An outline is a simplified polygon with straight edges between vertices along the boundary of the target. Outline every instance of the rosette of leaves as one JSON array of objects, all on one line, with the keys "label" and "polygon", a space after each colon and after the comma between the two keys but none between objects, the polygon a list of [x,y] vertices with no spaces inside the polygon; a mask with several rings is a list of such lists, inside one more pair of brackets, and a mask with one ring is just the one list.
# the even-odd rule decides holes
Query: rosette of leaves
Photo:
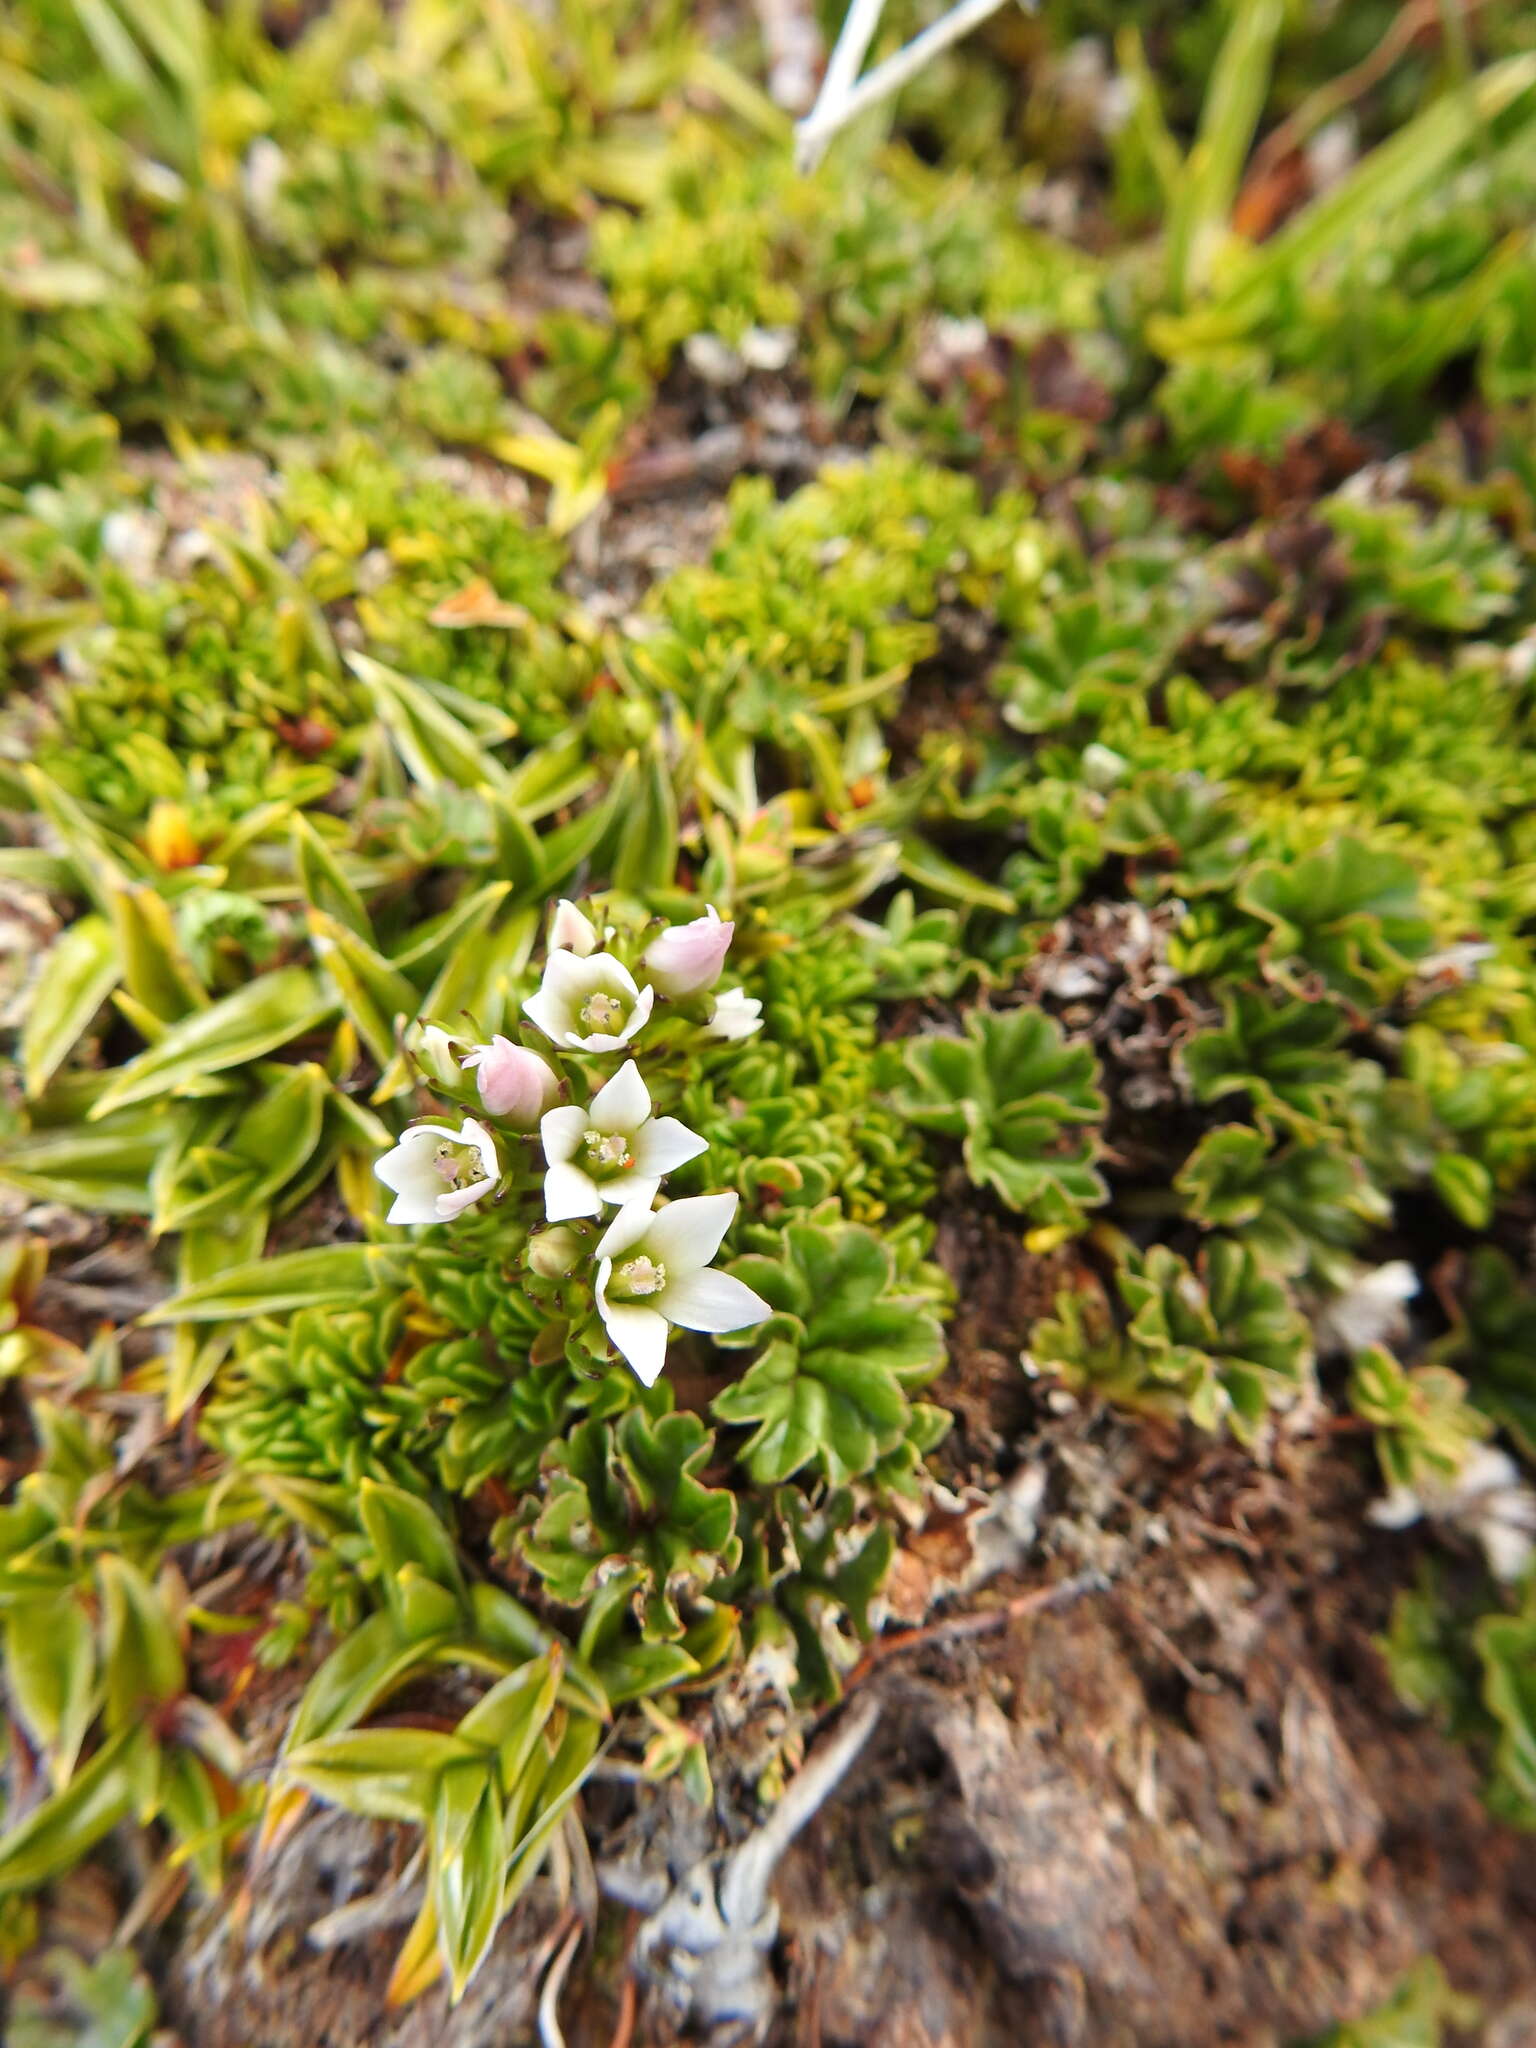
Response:
[{"label": "rosette of leaves", "polygon": [[[736,1499],[729,1489],[708,1486],[701,1477],[713,1451],[714,1438],[695,1414],[656,1412],[637,1406],[614,1422],[586,1420],[549,1448],[544,1463],[544,1502],[534,1522],[517,1536],[519,1554],[541,1579],[550,1595],[568,1607],[583,1607],[602,1584],[624,1576],[645,1636],[651,1640],[676,1640],[685,1633],[679,1605],[692,1608],[737,1567],[742,1549],[736,1530]],[[647,1404],[654,1411],[665,1407],[665,1382],[661,1383],[664,1399]]]},{"label": "rosette of leaves", "polygon": [[1165,1246],[1123,1251],[1113,1280],[1122,1312],[1118,1318],[1102,1292],[1058,1296],[1055,1319],[1035,1325],[1029,1353],[1037,1367],[1050,1367],[1073,1385],[1090,1386],[1115,1403],[1190,1421],[1211,1433],[1226,1426],[1244,1443],[1256,1438],[1271,1410],[1287,1406],[1305,1387],[1312,1359],[1307,1327],[1282,1282],[1266,1270],[1250,1249],[1228,1237],[1208,1242],[1194,1266]]},{"label": "rosette of leaves", "polygon": [[392,1370],[402,1343],[407,1307],[406,1296],[382,1290],[358,1306],[305,1309],[284,1320],[265,1317],[246,1325],[201,1422],[206,1437],[240,1468],[354,1487],[366,1476],[421,1494],[431,1486],[434,1433],[425,1401]]},{"label": "rosette of leaves", "polygon": [[1080,786],[1051,779],[1031,788],[1021,821],[1028,848],[1009,856],[1000,876],[1004,887],[1015,894],[1020,910],[1029,917],[1056,918],[1081,899],[1088,879],[1104,860],[1105,843],[1100,825],[1085,806]]},{"label": "rosette of leaves", "polygon": [[1333,1142],[1313,1143],[1298,1139],[1276,1148],[1268,1136],[1249,1125],[1221,1125],[1206,1133],[1175,1176],[1174,1185],[1188,1215],[1205,1229],[1225,1233],[1246,1243],[1263,1263],[1288,1276],[1302,1274],[1343,1286],[1351,1270],[1351,1254],[1370,1231],[1390,1220],[1391,1204],[1354,1153]]},{"label": "rosette of leaves", "polygon": [[1341,540],[1360,602],[1375,605],[1425,627],[1449,633],[1472,633],[1513,609],[1522,578],[1519,558],[1487,517],[1465,505],[1446,506],[1427,518],[1418,505],[1404,501],[1373,503],[1336,495],[1319,510]]},{"label": "rosette of leaves", "polygon": [[1237,1094],[1246,1096],[1257,1124],[1271,1136],[1276,1127],[1314,1129],[1330,1121],[1349,1070],[1349,1057],[1341,1048],[1348,1022],[1335,1004],[1274,996],[1268,991],[1234,987],[1222,992],[1223,1026],[1197,1035],[1184,1046],[1181,1057],[1199,1102],[1212,1103]]},{"label": "rosette of leaves", "polygon": [[920,996],[943,998],[952,995],[965,970],[960,954],[958,913],[952,909],[930,908],[918,911],[912,891],[901,890],[892,899],[881,923],[851,919],[851,927],[864,946],[867,964],[874,977],[874,993],[885,1002]]},{"label": "rosette of leaves", "polygon": [[1354,1412],[1373,1426],[1375,1447],[1382,1474],[1389,1487],[1402,1487],[1414,1492],[1445,1490],[1462,1470],[1473,1450],[1493,1433],[1493,1422],[1469,1402],[1467,1381],[1446,1366],[1430,1364],[1408,1369],[1386,1348],[1372,1345],[1356,1356],[1349,1383],[1349,1401]]},{"label": "rosette of leaves", "polygon": [[775,1095],[736,1095],[734,1079],[726,1078],[731,1091],[723,1101],[704,1082],[685,1093],[680,1111],[687,1124],[709,1140],[709,1151],[673,1177],[678,1193],[702,1192],[721,1183],[740,1189],[746,1209],[764,1219],[760,1225],[744,1217],[741,1234],[757,1248],[755,1235],[786,1211],[816,1209],[834,1194],[850,1219],[867,1223],[890,1222],[921,1213],[932,1198],[936,1181],[930,1164],[913,1143],[906,1125],[886,1103],[871,1095],[871,1067],[867,1059]]},{"label": "rosette of leaves", "polygon": [[[1139,775],[1129,787],[1115,792],[1104,821],[1103,836],[1107,848],[1132,858],[1138,865],[1134,886],[1144,901],[1171,892],[1188,897],[1232,888],[1248,856],[1250,840],[1237,807],[1225,790],[1196,774],[1151,774]],[[1143,863],[1151,872],[1138,872]]]},{"label": "rosette of leaves", "polygon": [[1038,1224],[1074,1226],[1083,1210],[1106,1200],[1107,1188],[1093,1163],[1098,1140],[1073,1128],[1099,1122],[1106,1104],[1095,1084],[1096,1064],[1090,1047],[1066,1043],[1058,1023],[1039,1010],[1025,1007],[999,1012],[974,1009],[966,1016],[964,1038],[938,1034],[909,1039],[903,1049],[904,1075],[892,1094],[897,1110],[920,1128],[962,1140],[966,1169],[975,1185],[991,1187],[1009,1207],[1022,1211]]},{"label": "rosette of leaves", "polygon": [[1421,911],[1416,870],[1402,856],[1341,836],[1297,861],[1264,860],[1251,870],[1238,893],[1239,905],[1271,927],[1261,953],[1265,974],[1282,987],[1303,996],[1330,991],[1355,1008],[1368,1012],[1396,993],[1428,950],[1434,933]]},{"label": "rosette of leaves", "polygon": [[1435,1125],[1439,1144],[1429,1177],[1438,1195],[1457,1218],[1471,1229],[1487,1229],[1501,1189],[1523,1178],[1536,1158],[1536,1062],[1526,1048],[1505,1038],[1483,1043],[1452,1039],[1428,1025],[1417,1025],[1404,1034],[1402,1053],[1403,1078],[1420,1091]]},{"label": "rosette of leaves", "polygon": [[[908,1397],[937,1376],[945,1360],[941,1325],[926,1299],[898,1291],[892,1254],[873,1232],[854,1224],[791,1223],[783,1232],[778,1256],[746,1255],[730,1268],[769,1301],[774,1312],[763,1329],[764,1347],[740,1379],[715,1398],[711,1411],[720,1421],[753,1431],[737,1455],[757,1485],[772,1485],[808,1468],[836,1484],[870,1473],[915,1430],[929,1442],[932,1416]],[[716,1340],[734,1349],[733,1338]]]},{"label": "rosette of leaves", "polygon": [[793,1660],[792,1695],[799,1704],[823,1704],[838,1697],[843,1676],[875,1629],[869,1610],[885,1579],[896,1549],[896,1529],[890,1517],[871,1513],[849,1486],[835,1488],[812,1502],[795,1486],[784,1486],[742,1501],[743,1557],[729,1594],[744,1609],[744,1628],[754,1659],[771,1667],[785,1654]]},{"label": "rosette of leaves", "polygon": [[1475,1403],[1511,1434],[1527,1458],[1536,1459],[1536,1297],[1525,1285],[1510,1259],[1495,1246],[1481,1245],[1469,1252],[1454,1298],[1456,1320],[1451,1331],[1436,1347],[1436,1359],[1456,1365],[1466,1376]]}]

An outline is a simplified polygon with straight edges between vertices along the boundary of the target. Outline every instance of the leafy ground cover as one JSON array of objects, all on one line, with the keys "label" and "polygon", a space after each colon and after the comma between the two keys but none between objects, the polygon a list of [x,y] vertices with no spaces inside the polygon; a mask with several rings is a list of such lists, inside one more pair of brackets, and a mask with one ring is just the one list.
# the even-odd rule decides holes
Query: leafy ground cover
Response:
[{"label": "leafy ground cover", "polygon": [[[757,2024],[785,2041],[1511,2040],[1531,2018],[1536,1806],[1536,1210],[1535,33],[1518,7],[1063,6],[997,20],[801,175],[751,18],[642,6],[19,0],[0,27],[0,893],[3,897],[0,1628],[7,1714],[0,1928],[18,2042],[471,2043]],[[783,1851],[797,1769],[880,1703],[856,1797]],[[779,1945],[766,1896],[708,1856],[761,1838],[783,1852]]]}]

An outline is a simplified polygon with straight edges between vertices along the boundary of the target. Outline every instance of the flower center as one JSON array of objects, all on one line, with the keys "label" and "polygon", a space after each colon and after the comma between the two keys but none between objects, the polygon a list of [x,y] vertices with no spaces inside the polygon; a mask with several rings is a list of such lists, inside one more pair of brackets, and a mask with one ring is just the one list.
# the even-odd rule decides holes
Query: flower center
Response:
[{"label": "flower center", "polygon": [[597,991],[588,997],[579,1014],[581,1022],[597,1032],[612,1033],[621,1029],[626,1021],[625,1007],[621,1000],[603,991]]},{"label": "flower center", "polygon": [[634,1163],[628,1137],[622,1133],[606,1133],[590,1128],[582,1135],[589,1173],[601,1178],[627,1171]]},{"label": "flower center", "polygon": [[444,1142],[438,1145],[433,1155],[432,1166],[447,1188],[460,1188],[476,1178],[479,1170],[479,1159],[469,1149]]},{"label": "flower center", "polygon": [[665,1287],[667,1278],[665,1266],[644,1254],[624,1262],[618,1269],[618,1276],[626,1293],[634,1297],[645,1297],[657,1294]]}]

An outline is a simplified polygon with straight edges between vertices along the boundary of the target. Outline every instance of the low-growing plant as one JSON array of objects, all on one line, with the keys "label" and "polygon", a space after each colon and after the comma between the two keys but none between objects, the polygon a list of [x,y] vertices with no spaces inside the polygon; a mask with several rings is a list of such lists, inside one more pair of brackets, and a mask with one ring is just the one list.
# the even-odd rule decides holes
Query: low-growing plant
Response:
[{"label": "low-growing plant", "polygon": [[1020,1008],[1006,1011],[971,1010],[966,1016],[964,1038],[938,1034],[911,1039],[904,1051],[904,1068],[892,1098],[902,1114],[920,1127],[962,1141],[966,1170],[975,1184],[992,1188],[1010,1208],[1024,1211],[1037,1223],[1056,1226],[1079,1224],[1083,1210],[1105,1201],[1108,1192],[1095,1164],[1097,1145],[1093,1135],[1078,1135],[1073,1127],[1098,1123],[1105,1101],[1094,1083],[1096,1064],[1090,1047],[1068,1044],[1054,1021],[1038,1010]]},{"label": "low-growing plant", "polygon": [[1157,1245],[1142,1254],[1125,1245],[1117,1255],[1113,1298],[1101,1288],[1058,1295],[1055,1317],[1035,1324],[1027,1357],[1035,1370],[1052,1372],[1072,1387],[1094,1391],[1117,1403],[1176,1419],[1186,1416],[1205,1431],[1228,1429],[1242,1441],[1255,1440],[1273,1411],[1290,1405],[1308,1385],[1312,1357],[1307,1327],[1281,1280],[1269,1273],[1250,1250],[1231,1238],[1213,1237],[1193,1267],[1168,1247]]}]

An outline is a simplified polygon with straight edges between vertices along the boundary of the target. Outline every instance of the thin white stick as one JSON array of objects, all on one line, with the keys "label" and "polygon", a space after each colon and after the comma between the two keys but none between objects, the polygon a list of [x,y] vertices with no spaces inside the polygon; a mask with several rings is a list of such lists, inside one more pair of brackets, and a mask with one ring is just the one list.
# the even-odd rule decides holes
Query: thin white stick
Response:
[{"label": "thin white stick", "polygon": [[816,101],[801,124],[802,129],[826,119],[833,110],[840,107],[857,81],[866,51],[880,20],[885,0],[852,0],[827,66]]},{"label": "thin white stick", "polygon": [[[961,0],[959,4],[844,93],[840,103],[827,106],[825,86],[816,106],[796,128],[797,161],[802,171],[814,168],[834,134],[870,107],[900,89],[935,56],[969,33],[1004,5],[1006,0]],[[1036,0],[1019,0],[1019,4],[1032,10]]]}]

